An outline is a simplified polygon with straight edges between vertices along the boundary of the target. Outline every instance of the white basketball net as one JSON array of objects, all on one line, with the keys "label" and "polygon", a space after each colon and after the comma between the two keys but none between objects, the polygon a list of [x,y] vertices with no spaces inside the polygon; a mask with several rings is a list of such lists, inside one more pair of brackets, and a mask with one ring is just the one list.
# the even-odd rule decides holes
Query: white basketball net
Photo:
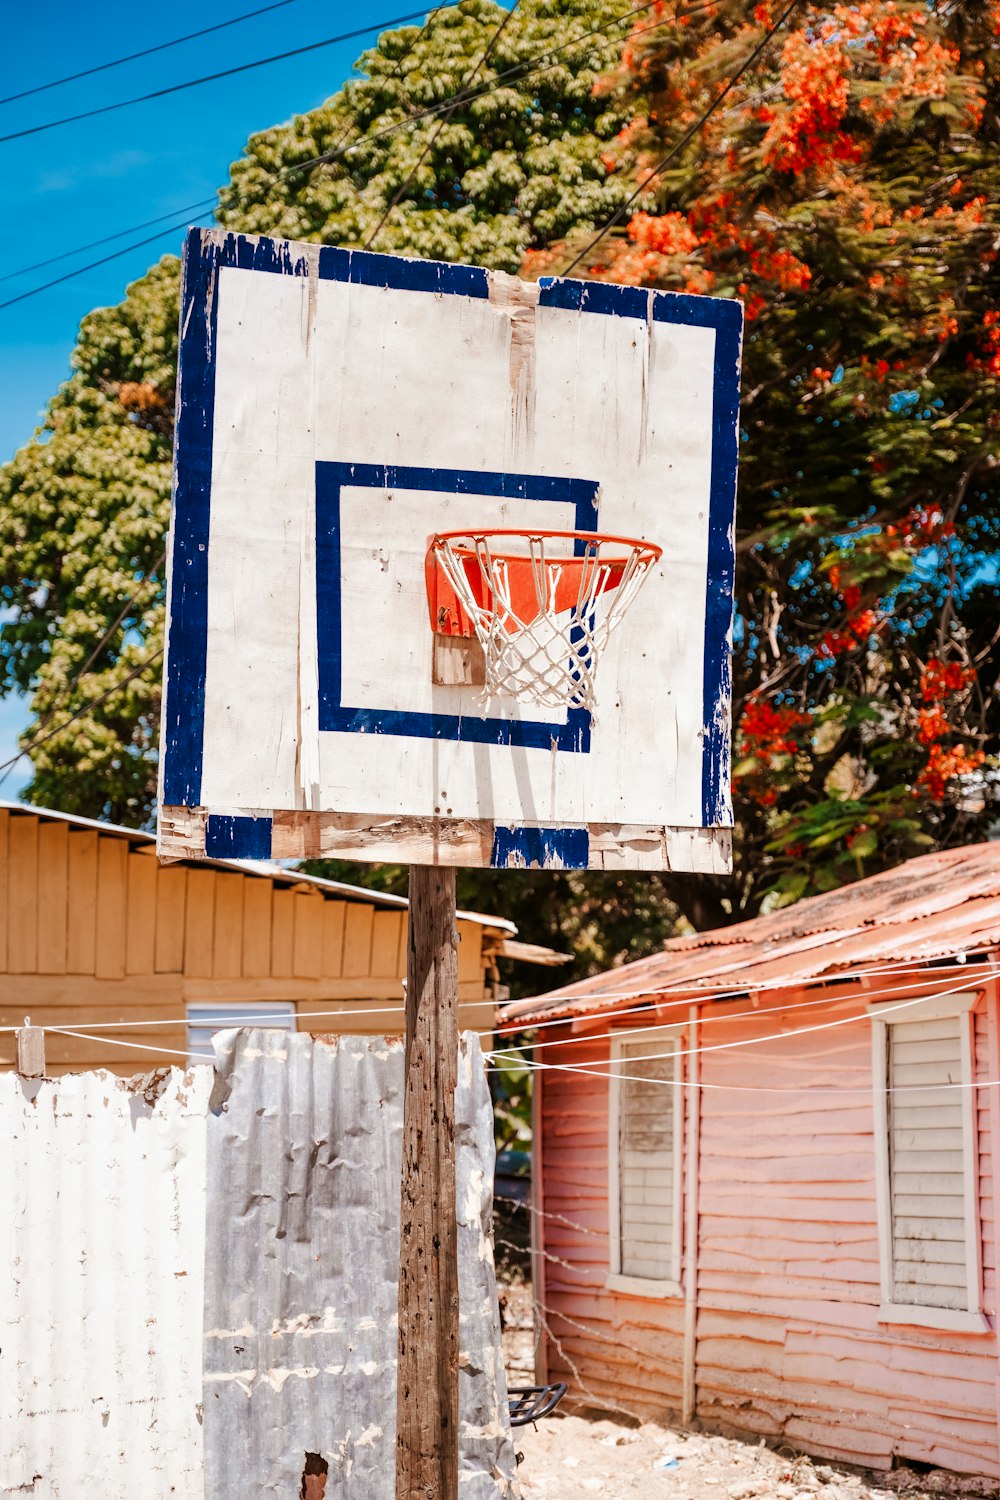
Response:
[{"label": "white basketball net", "polygon": [[[528,553],[515,559],[525,572],[530,559],[530,609],[520,600],[521,614],[513,601],[508,557],[492,553],[491,546],[506,545],[511,539],[472,534],[461,537],[437,537],[433,544],[434,553],[474,628],[485,657],[484,704],[504,693],[550,708],[582,708],[593,712],[596,706],[595,675],[602,650],[633,601],[660,549],[637,543],[609,542],[597,535],[586,540],[584,556],[550,555],[553,540],[524,533]],[[478,602],[470,583],[471,553],[481,573],[485,604]],[[576,573],[579,581],[567,600],[565,585]]]}]

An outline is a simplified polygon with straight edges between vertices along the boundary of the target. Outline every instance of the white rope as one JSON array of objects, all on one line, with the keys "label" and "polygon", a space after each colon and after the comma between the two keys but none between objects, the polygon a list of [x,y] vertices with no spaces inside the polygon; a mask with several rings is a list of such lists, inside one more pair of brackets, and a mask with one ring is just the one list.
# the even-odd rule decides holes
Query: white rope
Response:
[{"label": "white rope", "polygon": [[[145,1020],[109,1022],[96,1020],[67,1023],[59,1029],[68,1033],[80,1027],[99,1026],[103,1029],[137,1029],[141,1027],[178,1026],[192,1026],[200,1028],[214,1026],[221,1029],[236,1022],[263,1023],[274,1017],[262,1016],[257,1012],[244,1014],[223,1014],[212,1017],[186,1017]],[[356,1015],[368,1016],[401,1014],[405,1009],[404,1005],[398,1004],[391,1007],[377,1008],[359,1007],[355,1010],[308,1012],[291,1012],[291,1019],[328,1019],[335,1020]],[[13,1032],[23,1028],[18,1026],[2,1026],[0,1032]],[[478,1001],[458,1001],[460,1007],[483,1003]]]},{"label": "white rope", "polygon": [[[554,1005],[570,1005],[590,999],[601,1001],[642,1000],[642,1004],[629,1007],[614,1006],[606,1011],[571,1011],[551,1019],[527,1019],[514,1015],[503,1017],[499,1028],[506,1032],[542,1030],[551,1027],[603,1020],[618,1016],[665,1008],[664,1001],[670,1006],[686,1008],[693,1004],[736,998],[752,993],[767,994],[819,984],[831,985],[856,982],[890,973],[908,974],[921,972],[933,975],[939,972],[934,966],[943,962],[947,954],[880,965],[867,966],[819,975],[790,977],[784,980],[745,980],[736,985],[730,980],[720,980],[714,983],[659,988],[655,985],[593,994],[585,993],[550,1002]],[[962,950],[962,960],[978,957],[990,957],[998,952],[995,947]],[[547,998],[543,995],[535,1002],[508,1002],[544,1005]],[[996,973],[995,967],[986,972]]]},{"label": "white rope", "polygon": [[[837,997],[816,998],[790,1005],[784,1004],[771,1008],[732,1012],[698,1019],[699,1026],[750,1018],[766,1018],[773,1010],[783,1014],[800,1009],[812,1009],[825,1006],[865,1003],[900,994],[900,986],[895,985],[879,990],[870,990]],[[646,1054],[650,1058],[692,1055],[698,1053],[725,1050],[831,1029],[861,1019],[857,1014],[793,1031],[758,1036],[729,1043],[712,1044],[666,1053]],[[600,1033],[582,1033],[571,1037],[524,1044],[532,1053],[544,1047],[588,1044],[596,1041],[647,1036],[652,1032],[676,1028],[682,1022],[668,1021],[645,1026],[623,1027]],[[967,991],[976,985],[965,980],[958,987],[943,990],[935,988],[930,995],[922,994],[911,1000],[901,1000],[898,1008]],[[517,1048],[496,1048],[485,1054],[489,1058],[509,1058],[516,1063],[524,1056]],[[908,987],[902,993],[909,993],[916,988],[922,990],[929,988],[926,980],[917,985]]]}]

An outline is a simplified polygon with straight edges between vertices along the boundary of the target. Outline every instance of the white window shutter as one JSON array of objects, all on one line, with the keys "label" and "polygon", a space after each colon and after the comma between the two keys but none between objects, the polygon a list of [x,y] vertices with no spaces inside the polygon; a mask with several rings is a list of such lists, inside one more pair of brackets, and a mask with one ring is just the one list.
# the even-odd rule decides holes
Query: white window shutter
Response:
[{"label": "white window shutter", "polygon": [[960,1309],[968,1308],[964,1107],[963,1090],[945,1085],[963,1083],[961,1027],[967,1024],[965,1017],[953,1016],[935,1021],[895,1021],[888,1026],[887,1051],[889,1094],[888,1112],[892,1213],[893,1300],[899,1303]]},{"label": "white window shutter", "polygon": [[980,1329],[981,1324],[981,1267],[973,1058],[973,1011],[978,995],[966,993],[871,1005],[874,1070],[878,1208],[883,1321],[909,1322],[942,1328]]},{"label": "white window shutter", "polygon": [[676,1282],[679,1278],[681,1089],[676,1039],[659,1033],[650,1039],[621,1039],[614,1047],[614,1119],[612,1179],[615,1271],[622,1277],[654,1282]]}]

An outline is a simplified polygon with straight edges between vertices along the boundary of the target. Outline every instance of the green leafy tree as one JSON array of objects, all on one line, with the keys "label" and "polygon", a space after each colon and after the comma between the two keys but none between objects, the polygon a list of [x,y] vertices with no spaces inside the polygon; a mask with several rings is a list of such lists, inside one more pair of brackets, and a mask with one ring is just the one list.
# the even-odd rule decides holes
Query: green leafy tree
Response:
[{"label": "green leafy tree", "polygon": [[[595,96],[595,82],[617,59],[625,30],[622,0],[523,0],[511,14],[491,0],[463,0],[426,23],[386,32],[358,62],[358,75],[321,108],[253,138],[220,195],[218,220],[233,229],[356,246],[366,244],[384,219],[374,245],[381,250],[517,269],[525,251],[581,223],[595,225],[620,204],[626,191],[600,158],[626,118],[615,101]],[[10,615],[0,631],[0,693],[31,693],[31,798],[70,811],[141,824],[149,819],[155,796],[163,611],[163,550],[168,518],[178,310],[179,262],[170,256],[132,286],[120,306],[96,311],[83,320],[69,380],[51,400],[43,427],[0,473],[0,595]],[[313,168],[302,164],[344,149],[341,158]]]},{"label": "green leafy tree", "polygon": [[996,781],[988,759],[997,735],[1000,346],[997,259],[1000,236],[1000,6],[993,0],[943,6],[918,0],[854,0],[849,4],[800,3],[715,110],[711,106],[782,15],[770,1],[695,6],[664,0],[654,19],[638,18],[618,69],[601,87],[629,103],[632,121],[607,158],[635,196],[623,225],[595,245],[585,231],[527,258],[532,273],[558,271],[579,258],[578,275],[743,298],[746,310],[738,527],[734,679],[736,868],[732,879],[667,879],[667,891],[698,928],[754,915],[765,900],[787,901],[849,881],[927,849],[982,838],[996,813]]}]

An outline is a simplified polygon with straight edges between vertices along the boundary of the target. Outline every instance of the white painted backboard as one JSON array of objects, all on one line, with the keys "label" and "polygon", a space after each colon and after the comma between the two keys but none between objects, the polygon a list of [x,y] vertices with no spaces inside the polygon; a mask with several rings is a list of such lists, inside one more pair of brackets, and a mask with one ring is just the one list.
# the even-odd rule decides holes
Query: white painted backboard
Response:
[{"label": "white painted backboard", "polygon": [[[161,778],[160,849],[164,857],[321,855],[433,863],[717,870],[729,867],[729,669],[741,307],[732,301],[573,281],[533,284],[479,269],[193,230],[186,244]],[[493,527],[599,530],[657,542],[664,554],[599,660],[597,713],[538,708],[513,698],[482,704],[479,688],[435,686],[423,563],[433,532]]]}]

